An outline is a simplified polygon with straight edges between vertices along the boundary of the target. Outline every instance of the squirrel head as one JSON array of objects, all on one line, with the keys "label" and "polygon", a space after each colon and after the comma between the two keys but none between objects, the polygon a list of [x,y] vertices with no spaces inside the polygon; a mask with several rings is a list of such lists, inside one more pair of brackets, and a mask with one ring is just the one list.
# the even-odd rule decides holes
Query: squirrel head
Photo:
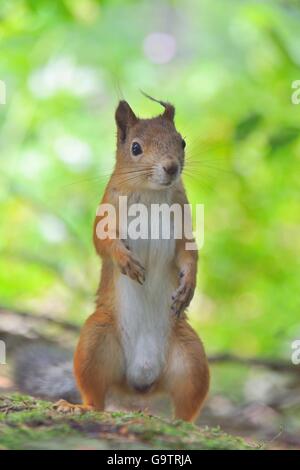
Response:
[{"label": "squirrel head", "polygon": [[116,110],[115,116],[117,127],[117,158],[116,173],[119,177],[121,185],[137,189],[146,189],[163,190],[173,185],[179,180],[184,163],[184,155],[185,141],[175,128],[174,121],[175,109],[171,104],[154,99],[147,95],[146,96],[150,99],[159,103],[165,108],[163,114],[150,119],[141,119],[137,117],[129,105],[126,101],[120,101]]}]

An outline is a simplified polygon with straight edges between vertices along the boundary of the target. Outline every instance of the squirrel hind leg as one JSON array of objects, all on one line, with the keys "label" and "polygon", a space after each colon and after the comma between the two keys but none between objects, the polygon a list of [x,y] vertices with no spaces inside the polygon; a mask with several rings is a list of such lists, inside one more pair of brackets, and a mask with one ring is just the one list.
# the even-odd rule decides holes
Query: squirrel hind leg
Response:
[{"label": "squirrel hind leg", "polygon": [[209,370],[207,361],[203,347],[200,341],[194,332],[188,330],[186,337],[190,341],[178,341],[174,346],[170,356],[168,366],[165,377],[165,388],[170,395],[174,406],[174,415],[175,419],[181,419],[187,421],[194,421],[197,417],[202,407],[208,392],[209,386]]},{"label": "squirrel hind leg", "polygon": [[63,399],[61,399],[53,405],[53,408],[59,412],[65,414],[77,414],[79,415],[89,411],[93,411],[95,409],[93,406],[89,405],[84,405],[72,404]]},{"label": "squirrel hind leg", "polygon": [[74,372],[78,388],[79,388],[82,400],[84,406],[92,405],[96,411],[103,411],[105,407],[105,400],[108,390],[115,385],[122,383],[124,373],[123,356],[116,328],[112,319],[112,315],[99,308],[95,313],[88,318],[81,332],[80,339],[75,352],[74,359]]}]

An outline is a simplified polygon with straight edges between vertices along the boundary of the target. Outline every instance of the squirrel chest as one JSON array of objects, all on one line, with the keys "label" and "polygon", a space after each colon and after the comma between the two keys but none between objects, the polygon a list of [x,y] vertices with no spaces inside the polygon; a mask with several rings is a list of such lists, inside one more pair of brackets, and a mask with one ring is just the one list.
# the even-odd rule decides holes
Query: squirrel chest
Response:
[{"label": "squirrel chest", "polygon": [[[118,278],[116,287],[117,301],[117,313],[119,320],[121,339],[125,360],[125,371],[128,383],[133,387],[141,390],[151,386],[158,378],[165,363],[165,358],[167,350],[171,321],[171,296],[177,284],[174,280],[173,269],[175,253],[175,241],[173,235],[174,229],[171,222],[155,210],[155,216],[151,211],[154,204],[171,204],[172,193],[167,191],[157,192],[151,191],[133,195],[128,199],[128,212],[132,204],[140,203],[146,208],[148,215],[148,237],[132,239],[129,232],[126,242],[146,270],[146,281],[141,285],[122,274]],[[171,224],[170,230],[171,236],[167,239],[163,238],[164,223]],[[157,238],[151,238],[151,229],[155,226]],[[128,217],[128,228],[132,218]]]}]

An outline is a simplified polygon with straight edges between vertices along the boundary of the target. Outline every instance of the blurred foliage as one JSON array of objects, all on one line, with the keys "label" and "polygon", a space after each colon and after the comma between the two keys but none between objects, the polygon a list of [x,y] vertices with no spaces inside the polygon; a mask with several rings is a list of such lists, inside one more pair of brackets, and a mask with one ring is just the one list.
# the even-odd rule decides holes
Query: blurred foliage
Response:
[{"label": "blurred foliage", "polygon": [[[300,277],[299,130],[300,107],[291,103],[292,82],[300,78],[300,10],[296,1],[268,1],[264,2],[219,0],[128,1],[64,0],[2,0],[0,6],[0,79],[6,83],[6,105],[0,105],[0,203],[1,215],[0,238],[0,304],[69,319],[79,323],[92,311],[93,299],[98,280],[99,263],[92,246],[92,224],[96,208],[114,163],[115,129],[113,114],[118,99],[125,97],[141,117],[161,112],[157,105],[148,101],[138,92],[141,88],[156,97],[169,100],[176,105],[176,125],[187,141],[187,164],[184,179],[191,203],[205,203],[205,243],[200,254],[198,291],[191,308],[191,317],[210,352],[230,350],[240,354],[290,357],[290,342],[300,336],[299,281]],[[153,40],[154,32],[167,33],[166,44],[157,45]]]}]

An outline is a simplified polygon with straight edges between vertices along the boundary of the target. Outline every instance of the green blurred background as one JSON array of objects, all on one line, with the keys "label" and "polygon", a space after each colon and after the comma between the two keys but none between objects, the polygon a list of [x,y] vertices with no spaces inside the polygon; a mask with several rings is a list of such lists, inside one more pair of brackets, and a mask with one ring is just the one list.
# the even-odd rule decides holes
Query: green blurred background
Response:
[{"label": "green blurred background", "polygon": [[200,253],[198,289],[190,310],[191,321],[201,335],[209,354],[230,352],[240,356],[278,358],[290,361],[292,340],[300,338],[299,258],[300,238],[300,165],[300,107],[291,103],[292,82],[300,78],[300,5],[298,1],[184,0],[163,1],[31,0],[2,0],[0,6],[0,79],[6,83],[6,104],[0,106],[0,305],[80,323],[92,312],[100,265],[92,245],[92,227],[95,211],[114,163],[115,136],[114,109],[119,99],[126,98],[138,115],[146,117],[162,112],[159,106],[140,95],[139,88],[158,98],[171,101],[176,107],[176,126],[187,141],[187,165],[184,179],[190,202],[205,204],[205,243]]}]

